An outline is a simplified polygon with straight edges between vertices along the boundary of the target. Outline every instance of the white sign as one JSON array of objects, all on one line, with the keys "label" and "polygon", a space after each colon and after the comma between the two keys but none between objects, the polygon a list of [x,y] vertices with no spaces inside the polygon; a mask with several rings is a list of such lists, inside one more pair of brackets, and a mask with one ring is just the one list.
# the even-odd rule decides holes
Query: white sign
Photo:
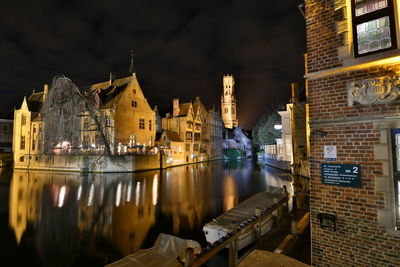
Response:
[{"label": "white sign", "polygon": [[327,161],[337,161],[337,147],[335,146],[324,146],[324,160]]}]

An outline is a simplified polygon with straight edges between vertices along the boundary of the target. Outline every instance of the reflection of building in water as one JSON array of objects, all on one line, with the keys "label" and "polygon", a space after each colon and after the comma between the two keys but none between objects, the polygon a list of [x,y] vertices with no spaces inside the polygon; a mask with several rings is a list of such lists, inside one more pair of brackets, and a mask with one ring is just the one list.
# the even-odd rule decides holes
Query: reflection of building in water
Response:
[{"label": "reflection of building in water", "polygon": [[114,242],[122,253],[126,255],[133,252],[141,247],[150,229],[155,224],[155,217],[156,207],[158,200],[159,177],[158,172],[152,172],[155,174],[149,175],[145,178],[132,180],[127,184],[118,183],[115,199],[115,204],[118,208],[115,208],[113,213],[112,236]]},{"label": "reflection of building in water", "polygon": [[209,163],[203,163],[196,165],[188,166],[184,169],[171,169],[166,171],[165,184],[163,187],[161,197],[161,210],[163,214],[172,220],[173,232],[175,234],[182,232],[182,229],[187,230],[200,228],[208,211],[214,210],[214,204],[212,201],[212,181],[211,168],[207,167]]},{"label": "reflection of building in water", "polygon": [[[45,257],[50,252],[57,250],[68,252],[65,247],[77,249],[82,242],[96,242],[96,239],[105,239],[111,242],[122,252],[127,254],[141,247],[147,233],[155,221],[155,207],[158,201],[158,188],[159,182],[158,172],[147,174],[148,178],[133,180],[131,174],[84,177],[79,174],[51,173],[22,171],[14,170],[10,189],[9,220],[10,227],[14,230],[18,244],[28,226],[32,226],[37,238],[37,245]],[[61,244],[60,240],[68,241],[70,244]],[[52,241],[54,245],[59,247],[51,247]]]},{"label": "reflection of building in water", "polygon": [[234,178],[229,175],[224,177],[223,184],[223,211],[227,211],[227,210],[231,209],[237,205],[239,200],[236,184]]}]

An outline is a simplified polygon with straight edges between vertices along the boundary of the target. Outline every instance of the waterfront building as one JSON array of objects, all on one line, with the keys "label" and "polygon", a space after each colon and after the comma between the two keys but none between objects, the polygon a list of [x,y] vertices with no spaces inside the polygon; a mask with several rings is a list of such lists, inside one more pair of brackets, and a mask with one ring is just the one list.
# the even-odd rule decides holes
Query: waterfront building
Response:
[{"label": "waterfront building", "polygon": [[0,152],[11,152],[12,150],[12,142],[13,124],[13,120],[5,119],[0,119]]},{"label": "waterfront building", "polygon": [[400,2],[396,0],[382,0],[360,1],[341,0],[329,1],[305,0],[305,7],[307,47],[305,79],[308,90],[310,135],[311,209],[311,227],[312,265],[320,266],[400,266],[400,130],[400,113],[399,91],[400,81],[399,16]]},{"label": "waterfront building", "polygon": [[[137,152],[139,146],[142,152],[145,148],[154,146],[156,129],[156,113],[150,106],[138,82],[136,75],[131,65],[132,74],[128,77],[117,79],[111,74],[108,81],[87,86],[78,89],[84,95],[91,94],[94,98],[94,104],[82,98],[81,102],[87,105],[85,110],[73,118],[72,122],[81,125],[76,129],[77,133],[66,133],[78,136],[77,143],[67,139],[63,142],[52,144],[49,140],[45,140],[44,126],[46,122],[41,112],[49,92],[48,84],[44,86],[43,92],[33,92],[28,98],[24,98],[21,108],[14,111],[14,130],[13,139],[14,167],[29,167],[33,155],[48,154],[104,154],[108,142],[111,154],[122,154],[130,152]],[[67,80],[72,84],[68,78],[61,78]]]},{"label": "waterfront building", "polygon": [[168,161],[171,161],[176,164],[183,164],[186,162],[185,158],[186,158],[184,150],[185,148],[185,143],[179,136],[177,132],[168,130],[163,130],[158,142],[159,147],[163,149],[166,153],[169,158]]},{"label": "waterfront building", "polygon": [[238,126],[237,111],[236,100],[234,88],[235,83],[233,75],[224,75],[223,78],[223,92],[221,96],[221,113],[225,128],[231,129],[236,127]]},{"label": "waterfront building", "polygon": [[184,151],[184,163],[188,163],[195,162],[200,160],[200,144],[201,140],[202,120],[200,116],[200,110],[198,109],[194,112],[193,106],[191,102],[187,103],[180,103],[176,97],[173,101],[173,110],[172,114],[167,113],[165,118],[162,119],[162,129],[170,131],[175,132],[184,143],[185,144]]},{"label": "waterfront building", "polygon": [[227,128],[224,130],[223,147],[226,159],[240,159],[250,157],[252,157],[253,149],[253,145],[250,132],[244,130],[239,126],[234,129],[229,129]]},{"label": "waterfront building", "polygon": [[265,151],[265,162],[270,165],[285,170],[290,171],[294,174],[309,177],[309,170],[308,145],[309,131],[307,125],[307,121],[305,95],[300,93],[296,83],[291,83],[292,94],[291,103],[286,104],[286,110],[277,111],[281,118],[281,138],[276,139],[276,144],[267,145],[264,147]]},{"label": "waterfront building", "polygon": [[208,114],[207,121],[206,120],[209,135],[210,145],[207,152],[209,156],[209,159],[213,160],[214,159],[219,159],[223,158],[223,150],[222,146],[223,132],[224,127],[223,125],[223,121],[220,113],[213,108],[208,110]]},{"label": "waterfront building", "polygon": [[[199,98],[197,97],[194,102],[180,103],[178,98],[173,99],[173,114],[167,113],[165,118],[162,119],[162,127],[164,131],[159,141],[160,145],[164,143],[163,137],[168,141],[173,134],[169,132],[174,132],[178,138],[184,142],[184,161],[181,163],[188,163],[213,159],[218,159],[222,158],[222,128],[223,128],[221,116],[214,110],[207,110]],[[173,155],[176,153],[171,153],[169,154]]]},{"label": "waterfront building", "polygon": [[220,113],[213,109],[215,108],[207,110],[201,101],[197,96],[193,104],[193,108],[196,113],[198,109],[199,111],[202,122],[201,141],[200,147],[201,153],[205,153],[209,159],[222,159],[222,142],[223,122]]}]

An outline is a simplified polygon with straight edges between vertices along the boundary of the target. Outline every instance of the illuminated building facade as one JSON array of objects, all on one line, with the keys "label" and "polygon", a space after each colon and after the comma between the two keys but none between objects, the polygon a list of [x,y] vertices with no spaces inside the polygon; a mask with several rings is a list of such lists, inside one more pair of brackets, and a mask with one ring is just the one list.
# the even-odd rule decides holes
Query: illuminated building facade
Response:
[{"label": "illuminated building facade", "polygon": [[[129,148],[139,146],[150,147],[154,145],[156,130],[156,113],[149,105],[134,73],[127,77],[115,80],[111,74],[109,81],[95,84],[82,88],[94,94],[96,101],[95,105],[97,109],[96,117],[109,145],[112,154],[121,154],[129,152]],[[14,126],[13,141],[14,163],[15,167],[29,167],[31,159],[38,155],[50,152],[57,154],[68,154],[72,151],[77,154],[82,153],[104,153],[104,140],[100,135],[93,117],[86,111],[79,115],[80,125],[79,134],[79,143],[78,147],[72,147],[68,142],[52,145],[53,151],[46,151],[44,143],[44,122],[42,117],[41,110],[49,90],[45,84],[43,92],[33,92],[29,97],[24,99],[20,109],[14,111]]]},{"label": "illuminated building facade", "polygon": [[[400,266],[400,233],[400,104],[399,100],[400,76],[400,54],[399,45],[400,29],[399,16],[400,0],[306,0],[305,5],[307,41],[306,72],[306,84],[308,91],[310,135],[311,213],[312,264],[318,266]],[[333,171],[335,176],[329,174],[328,168],[344,168],[344,171]]]},{"label": "illuminated building facade", "polygon": [[236,100],[234,88],[235,83],[233,75],[224,75],[223,78],[223,92],[221,98],[221,109],[222,117],[224,124],[225,128],[231,129],[236,127],[238,126],[237,111]]},{"label": "illuminated building facade", "polygon": [[[222,156],[222,134],[223,124],[220,114],[214,110],[207,110],[198,97],[194,102],[182,103],[177,98],[173,99],[173,109],[172,113],[167,113],[165,118],[162,119],[162,127],[164,132],[159,141],[160,144],[165,144],[165,141],[174,141],[176,146],[180,148],[180,145],[176,143],[179,139],[184,143],[183,152],[184,157],[182,163],[188,163],[213,159],[220,159]],[[175,159],[181,158],[181,153],[179,152]],[[172,133],[176,133],[176,139]],[[173,146],[169,148],[174,150]],[[176,153],[172,152],[171,155]]]}]

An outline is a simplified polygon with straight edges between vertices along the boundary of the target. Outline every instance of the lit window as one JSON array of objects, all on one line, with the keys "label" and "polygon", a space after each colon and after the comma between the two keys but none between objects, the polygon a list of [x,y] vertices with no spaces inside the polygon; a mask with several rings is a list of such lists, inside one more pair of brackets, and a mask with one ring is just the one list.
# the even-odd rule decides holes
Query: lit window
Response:
[{"label": "lit window", "polygon": [[187,141],[191,141],[192,139],[192,133],[190,132],[186,132],[186,139]]},{"label": "lit window", "polygon": [[353,22],[353,31],[355,56],[357,57],[396,48],[395,27],[395,22],[393,8],[393,0],[353,0],[352,10]]},{"label": "lit window", "polygon": [[130,143],[131,145],[135,144],[135,136],[136,135],[132,134],[130,136]]}]

